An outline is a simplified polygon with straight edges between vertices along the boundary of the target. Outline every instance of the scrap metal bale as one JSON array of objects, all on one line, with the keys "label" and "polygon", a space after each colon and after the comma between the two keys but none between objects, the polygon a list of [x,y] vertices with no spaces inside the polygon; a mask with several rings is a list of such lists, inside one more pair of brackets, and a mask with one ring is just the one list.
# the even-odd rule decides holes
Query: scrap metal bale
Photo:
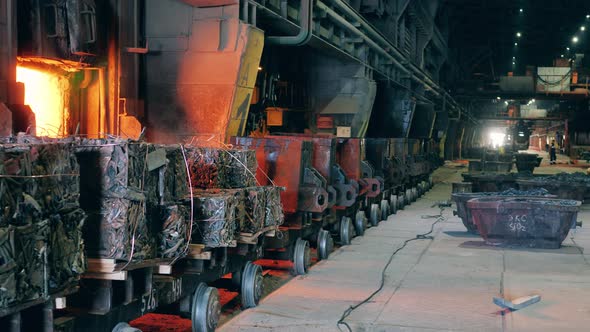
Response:
[{"label": "scrap metal bale", "polygon": [[86,216],[83,210],[77,207],[77,202],[73,202],[68,206],[63,206],[59,213],[50,217],[50,232],[48,261],[49,267],[49,288],[51,293],[59,291],[75,283],[79,280],[81,274],[86,271],[86,263],[82,230]]},{"label": "scrap metal bale", "polygon": [[266,192],[265,187],[251,187],[245,189],[245,220],[240,230],[241,232],[248,233],[255,233],[261,230],[265,226],[266,210]]},{"label": "scrap metal bale", "polygon": [[238,227],[236,220],[236,212],[238,203],[235,192],[206,192],[202,191],[193,197],[193,220],[192,243],[202,244],[210,248],[220,247],[224,247],[233,245]]},{"label": "scrap metal bale", "polygon": [[278,226],[283,224],[284,220],[284,215],[282,203],[280,194],[285,188],[274,186],[264,186],[265,194],[265,201],[266,205],[265,210],[265,216],[264,225],[265,227],[272,226]]},{"label": "scrap metal bale", "polygon": [[0,225],[14,224],[19,225],[28,224],[40,218],[45,218],[54,213],[62,201],[77,197],[79,190],[79,175],[78,165],[72,151],[72,144],[57,142],[59,143],[0,144],[0,203],[2,207],[2,213],[0,213]]},{"label": "scrap metal bale", "polygon": [[16,280],[17,284],[17,294],[19,302],[33,300],[47,296],[48,292],[47,281],[48,267],[47,263],[49,234],[50,230],[48,219],[37,223],[21,226],[14,227],[14,245],[16,256],[15,260],[18,268]]},{"label": "scrap metal bale", "polygon": [[15,260],[14,239],[14,228],[9,226],[0,228],[0,308],[5,308],[17,301],[17,285],[16,281],[17,265]]},{"label": "scrap metal bale", "polygon": [[[255,151],[251,150],[221,149],[189,146],[185,146],[185,153],[189,167],[192,187],[204,189],[219,188],[226,189],[252,187],[256,185],[256,180],[255,178],[257,165]],[[186,167],[184,158],[178,167]]]},{"label": "scrap metal bale", "polygon": [[84,226],[84,239],[88,255],[94,257],[127,260],[140,260],[153,258],[155,254],[154,239],[146,217],[146,203],[145,196],[140,192],[128,189],[121,197],[106,197],[100,200],[96,210],[87,210],[88,218]]},{"label": "scrap metal bale", "polygon": [[158,248],[158,252],[157,256],[163,258],[177,258],[184,257],[186,254],[187,243],[190,243],[190,232],[189,228],[190,218],[190,208],[182,205],[170,205],[162,207],[159,216],[162,221],[162,229],[159,235],[159,239],[160,243]]}]

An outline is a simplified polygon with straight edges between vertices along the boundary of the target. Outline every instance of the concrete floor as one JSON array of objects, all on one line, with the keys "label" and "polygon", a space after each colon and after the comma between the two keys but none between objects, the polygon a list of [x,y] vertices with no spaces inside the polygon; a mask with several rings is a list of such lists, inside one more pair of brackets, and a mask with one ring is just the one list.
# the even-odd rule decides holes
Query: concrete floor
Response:
[{"label": "concrete floor", "polygon": [[[452,207],[442,212],[447,219],[435,226],[434,240],[414,241],[396,255],[387,270],[384,288],[373,300],[354,311],[347,320],[353,331],[532,331],[590,331],[590,254],[584,255],[584,247],[590,246],[590,229],[581,229],[570,235],[559,250],[501,249],[484,246],[481,238],[467,234],[460,220],[452,215]],[[378,287],[382,268],[392,252],[405,240],[428,231],[434,219],[423,219],[423,215],[436,215],[438,208],[431,208],[434,202],[449,199],[452,182],[461,180],[460,174],[467,169],[448,165],[434,172],[435,187],[415,203],[353,240],[352,245],[341,248],[332,254],[329,259],[313,266],[308,275],[297,277],[264,299],[257,308],[247,310],[220,327],[219,331],[338,331],[337,323],[344,310],[362,300]],[[532,294],[541,294],[541,302],[518,311],[504,314],[492,301],[494,295],[511,299]],[[590,207],[584,206],[577,220],[587,221],[590,227]],[[547,173],[557,173],[559,166],[545,166]],[[567,171],[575,171],[580,169],[562,167]]]}]

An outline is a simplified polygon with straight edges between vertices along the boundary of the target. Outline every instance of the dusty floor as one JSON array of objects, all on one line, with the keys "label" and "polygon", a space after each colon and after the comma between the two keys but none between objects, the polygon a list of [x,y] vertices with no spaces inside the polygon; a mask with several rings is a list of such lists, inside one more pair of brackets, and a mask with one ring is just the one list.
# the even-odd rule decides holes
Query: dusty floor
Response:
[{"label": "dusty floor", "polygon": [[[373,300],[354,311],[346,320],[353,331],[426,331],[449,330],[476,331],[585,331],[590,330],[590,256],[584,253],[584,248],[590,246],[590,230],[583,228],[570,234],[563,247],[557,250],[502,249],[485,246],[481,238],[467,234],[460,220],[452,215],[452,207],[442,212],[447,219],[434,227],[434,239],[412,242],[395,256],[386,272],[385,287]],[[295,278],[265,298],[258,307],[241,313],[220,327],[220,331],[338,331],[337,322],[345,309],[363,299],[378,287],[382,269],[392,252],[407,239],[428,231],[434,219],[421,217],[436,214],[439,210],[431,207],[435,201],[449,200],[452,182],[460,180],[465,168],[448,165],[435,172],[436,186],[418,201],[374,228],[367,230],[366,235],[354,239],[352,245],[341,248],[332,254],[329,260],[320,262],[313,267],[308,275]],[[516,312],[502,312],[492,301],[493,296],[503,296],[509,299],[532,294],[541,294],[541,302]],[[545,161],[537,173],[556,173],[562,171],[585,171],[584,165],[573,167],[565,163],[554,166],[545,166]],[[585,206],[577,219],[590,223],[590,208]]]}]

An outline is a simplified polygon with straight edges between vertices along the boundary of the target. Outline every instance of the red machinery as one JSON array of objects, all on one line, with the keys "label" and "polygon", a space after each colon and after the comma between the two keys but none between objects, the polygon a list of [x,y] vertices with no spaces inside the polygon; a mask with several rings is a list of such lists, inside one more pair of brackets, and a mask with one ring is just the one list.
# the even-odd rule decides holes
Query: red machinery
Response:
[{"label": "red machinery", "polygon": [[308,140],[277,136],[269,136],[264,138],[242,137],[232,137],[231,142],[235,146],[255,150],[258,162],[258,167],[256,177],[260,185],[274,185],[286,188],[281,194],[281,199],[285,214],[285,222],[281,228],[282,236],[267,239],[265,246],[267,256],[280,259],[288,259],[293,261],[295,274],[305,274],[311,263],[309,239],[317,243],[318,255],[321,259],[327,258],[333,246],[332,239],[328,231],[322,229],[323,225],[322,215],[328,207],[328,196],[326,179],[312,165],[312,143]]}]

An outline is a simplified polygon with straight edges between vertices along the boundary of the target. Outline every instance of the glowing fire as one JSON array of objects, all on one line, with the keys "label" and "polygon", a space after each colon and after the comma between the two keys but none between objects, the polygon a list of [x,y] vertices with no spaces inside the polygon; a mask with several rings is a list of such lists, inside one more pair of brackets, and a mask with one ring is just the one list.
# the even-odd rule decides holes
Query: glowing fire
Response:
[{"label": "glowing fire", "polygon": [[44,136],[55,137],[63,135],[64,131],[64,115],[66,111],[65,99],[64,97],[66,89],[64,85],[66,80],[58,75],[53,73],[19,65],[17,68],[17,81],[22,82],[25,86],[25,104],[30,106],[36,117],[36,129],[37,135]]}]

